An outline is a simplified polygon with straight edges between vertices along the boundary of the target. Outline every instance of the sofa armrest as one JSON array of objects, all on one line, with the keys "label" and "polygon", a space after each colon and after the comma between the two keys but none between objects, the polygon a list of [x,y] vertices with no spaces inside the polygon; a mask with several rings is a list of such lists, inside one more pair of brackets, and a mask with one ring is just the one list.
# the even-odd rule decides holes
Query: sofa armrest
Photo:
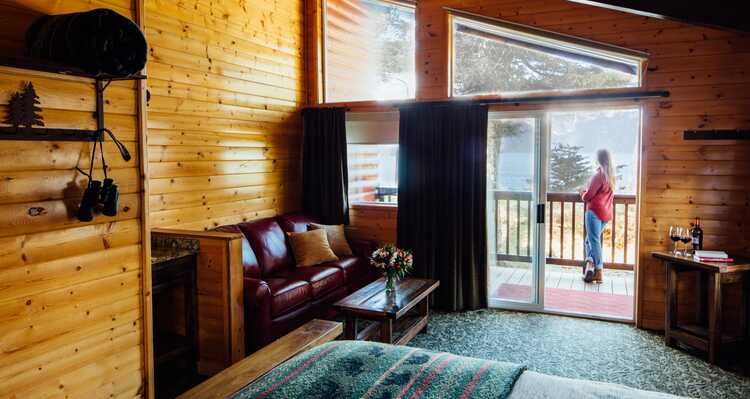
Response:
[{"label": "sofa armrest", "polygon": [[364,258],[369,259],[373,251],[377,248],[377,244],[373,241],[360,239],[349,239],[350,246],[354,254]]},{"label": "sofa armrest", "polygon": [[271,307],[272,297],[270,289],[268,285],[265,281],[258,279],[249,277],[245,277],[243,280],[245,323],[245,346],[249,353],[260,347],[263,343],[270,342],[272,333],[272,322]]},{"label": "sofa armrest", "polygon": [[370,260],[372,253],[377,247],[378,243],[374,241],[361,239],[350,240],[350,245],[354,254],[361,258],[368,275],[367,280],[373,280],[378,278],[379,274],[375,267],[371,265]]},{"label": "sofa armrest", "polygon": [[262,280],[253,278],[245,277],[243,280],[243,294],[246,307],[262,308],[266,306],[270,306],[271,294],[270,289],[266,282]]}]

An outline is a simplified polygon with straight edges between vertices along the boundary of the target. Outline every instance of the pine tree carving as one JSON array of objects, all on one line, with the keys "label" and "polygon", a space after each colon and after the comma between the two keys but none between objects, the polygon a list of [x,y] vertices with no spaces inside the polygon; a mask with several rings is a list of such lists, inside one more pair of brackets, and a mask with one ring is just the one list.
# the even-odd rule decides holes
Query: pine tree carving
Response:
[{"label": "pine tree carving", "polygon": [[23,124],[28,127],[35,126],[44,126],[43,119],[39,112],[43,111],[36,105],[40,104],[39,97],[36,93],[32,83],[28,82],[25,87],[22,96],[24,104],[24,116],[25,118]]},{"label": "pine tree carving", "polygon": [[10,124],[15,127],[24,126],[28,127],[37,126],[44,126],[43,118],[40,113],[41,109],[36,105],[40,104],[39,97],[36,93],[32,83],[25,84],[22,92],[15,93],[12,95],[8,105],[8,115],[4,123]]},{"label": "pine tree carving", "polygon": [[17,92],[12,94],[12,95],[7,106],[8,108],[8,113],[4,122],[8,124],[13,125],[13,127],[18,127],[22,122],[24,117],[23,102],[20,93]]}]

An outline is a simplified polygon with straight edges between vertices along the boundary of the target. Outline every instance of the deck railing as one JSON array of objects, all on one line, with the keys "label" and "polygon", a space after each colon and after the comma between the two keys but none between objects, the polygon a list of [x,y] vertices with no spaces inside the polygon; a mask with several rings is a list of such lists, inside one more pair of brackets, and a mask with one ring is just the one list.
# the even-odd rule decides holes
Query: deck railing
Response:
[{"label": "deck railing", "polygon": [[[575,193],[548,193],[545,214],[546,241],[545,245],[546,263],[560,265],[580,265],[585,258],[584,239],[585,235],[584,216],[586,209],[579,195]],[[530,262],[532,247],[531,245],[532,227],[537,221],[532,219],[532,210],[531,193],[496,191],[494,203],[496,255],[498,261],[511,261]],[[635,255],[636,196],[632,195],[614,195],[614,218],[607,225],[602,234],[602,246],[605,267],[617,269],[633,270]]]}]

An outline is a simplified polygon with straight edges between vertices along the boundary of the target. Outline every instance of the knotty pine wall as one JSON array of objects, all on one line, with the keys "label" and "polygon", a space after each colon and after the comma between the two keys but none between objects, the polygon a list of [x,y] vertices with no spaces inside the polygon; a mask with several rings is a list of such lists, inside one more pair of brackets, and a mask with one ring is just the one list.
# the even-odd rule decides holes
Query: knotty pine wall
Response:
[{"label": "knotty pine wall", "polygon": [[303,46],[303,0],[256,1],[228,0],[215,1],[193,0],[177,2],[169,0],[146,0],[147,36],[150,46],[148,124],[149,154],[150,212],[152,226],[201,230],[296,210],[299,206],[301,125],[300,108],[305,101]]},{"label": "knotty pine wall", "polygon": [[388,243],[395,243],[397,235],[397,207],[390,205],[359,205],[355,204],[350,206],[350,225],[347,231],[349,237],[357,239],[369,240],[377,242],[381,244]]},{"label": "knotty pine wall", "polygon": [[[661,101],[645,103],[642,148],[642,182],[639,246],[639,281],[637,325],[651,329],[663,329],[665,280],[662,265],[651,258],[650,251],[668,249],[667,229],[670,224],[689,225],[695,216],[702,217],[706,247],[747,251],[750,241],[750,144],[746,141],[683,141],[682,132],[687,129],[715,129],[750,128],[750,35],[645,17],[559,0],[419,0],[417,8],[417,58],[418,100],[447,98],[449,73],[449,35],[448,16],[443,7],[449,7],[617,45],[650,53],[644,87],[671,90],[672,96]],[[396,237],[396,210],[356,208],[351,210],[353,230],[377,239],[390,240]],[[692,286],[682,286],[681,290],[690,293]]]},{"label": "knotty pine wall", "polygon": [[[76,142],[0,141],[0,398],[76,397],[81,398],[119,397],[126,398],[140,396],[144,392],[143,317],[141,278],[143,260],[139,153],[135,82],[116,82],[106,90],[106,125],[123,141],[134,159],[124,162],[110,141],[104,142],[111,174],[120,188],[120,208],[117,217],[98,216],[90,223],[77,222],[75,215],[87,179],[73,167],[88,168],[92,144]],[[0,104],[6,104],[11,93],[19,90],[22,82],[33,82],[40,99],[44,121],[47,127],[95,129],[93,80],[0,67]],[[51,14],[81,11],[99,7],[107,7],[133,18],[135,5],[129,0],[68,0],[64,1],[16,0],[0,3],[0,43],[3,53],[18,53],[22,48],[24,22],[38,13]],[[4,119],[6,110],[2,105],[0,120]],[[101,168],[95,175],[101,177]]]},{"label": "knotty pine wall", "polygon": [[[116,157],[115,149],[105,143],[111,172],[121,189],[119,216],[112,218],[100,216],[87,225],[73,219],[86,180],[72,168],[88,166],[90,145],[72,142],[2,142],[0,149],[0,328],[0,397],[133,397],[145,395],[142,288],[143,224],[139,213],[150,204],[150,225],[189,228],[198,230],[297,209],[301,132],[299,109],[305,97],[302,54],[302,0],[281,0],[274,2],[145,0],[146,34],[150,44],[148,126],[149,203],[143,203],[138,138],[137,90],[134,82],[114,82],[106,92],[106,121],[135,157],[128,164]],[[25,81],[32,81],[40,95],[46,126],[94,128],[94,102],[92,81],[0,67],[0,98],[5,99]],[[56,14],[106,7],[132,18],[137,0],[75,0],[50,2],[43,0],[6,0],[1,6],[0,48],[14,54],[22,50],[23,23],[10,12],[29,18],[42,14]],[[38,217],[28,215],[31,208],[42,211]]]},{"label": "knotty pine wall", "polygon": [[750,128],[750,35],[649,18],[560,0],[428,0],[419,2],[417,35],[419,42],[417,60],[420,99],[446,97],[448,74],[448,20],[442,7],[446,6],[647,52],[649,56],[644,87],[671,90],[671,97],[662,101],[646,103],[644,107],[644,126],[642,142],[642,181],[639,250],[639,284],[637,324],[643,328],[663,329],[665,275],[662,265],[651,258],[650,251],[668,249],[667,229],[670,224],[689,225],[695,216],[702,217],[705,234],[705,247],[747,251],[750,243],[750,183],[750,144],[746,141],[683,141],[682,131],[688,129]]}]

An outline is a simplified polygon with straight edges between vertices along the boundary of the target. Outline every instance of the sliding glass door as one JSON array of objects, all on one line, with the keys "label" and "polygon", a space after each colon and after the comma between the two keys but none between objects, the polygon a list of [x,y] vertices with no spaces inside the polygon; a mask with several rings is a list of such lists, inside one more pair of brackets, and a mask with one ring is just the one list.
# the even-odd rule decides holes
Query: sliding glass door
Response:
[{"label": "sliding glass door", "polygon": [[523,309],[541,309],[542,304],[543,288],[540,283],[543,270],[543,250],[538,243],[543,243],[544,208],[543,161],[546,140],[544,135],[546,119],[542,113],[490,113],[488,128],[488,183],[488,200],[489,296],[490,306]]},{"label": "sliding glass door", "polygon": [[[488,127],[487,193],[488,225],[489,304],[494,307],[548,312],[618,320],[632,320],[634,305],[637,218],[637,196],[639,161],[640,109],[619,107],[550,111],[531,113],[490,113]],[[587,209],[579,194],[597,170],[597,153],[601,150],[608,150],[614,172],[613,215],[601,233],[601,250],[605,276],[601,284],[585,283],[582,279],[582,266],[586,258],[584,242],[587,236],[584,219]]]}]

